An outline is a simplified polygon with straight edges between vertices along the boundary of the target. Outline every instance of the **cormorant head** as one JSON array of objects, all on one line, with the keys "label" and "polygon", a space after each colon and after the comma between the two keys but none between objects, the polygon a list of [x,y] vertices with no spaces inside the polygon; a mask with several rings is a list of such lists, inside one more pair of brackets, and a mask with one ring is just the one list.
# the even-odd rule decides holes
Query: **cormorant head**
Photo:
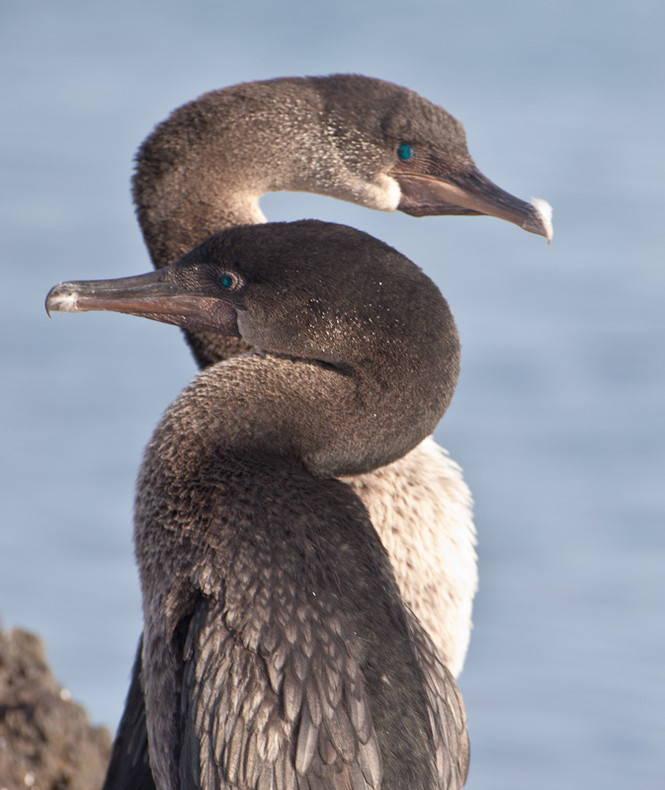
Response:
[{"label": "cormorant head", "polygon": [[358,75],[334,75],[329,77],[311,78],[323,99],[325,129],[350,174],[358,178],[358,201],[375,208],[401,211],[415,216],[438,215],[490,215],[509,221],[530,232],[545,236],[549,242],[552,237],[551,208],[545,201],[537,199],[528,204],[503,190],[479,172],[468,150],[463,125],[445,110],[410,90],[387,82]]}]

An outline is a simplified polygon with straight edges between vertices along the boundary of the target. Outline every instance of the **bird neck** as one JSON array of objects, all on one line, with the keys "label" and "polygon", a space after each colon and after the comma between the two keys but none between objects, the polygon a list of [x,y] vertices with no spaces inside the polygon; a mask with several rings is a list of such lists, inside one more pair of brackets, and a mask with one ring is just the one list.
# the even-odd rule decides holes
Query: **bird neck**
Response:
[{"label": "bird neck", "polygon": [[212,92],[182,106],[157,127],[139,149],[132,190],[139,220],[155,268],[167,266],[214,233],[229,226],[266,221],[257,201],[269,191],[300,191],[324,194],[378,209],[393,210],[397,208],[399,188],[386,177],[370,175],[378,166],[349,129],[341,132],[338,121],[330,122],[326,97],[317,78],[286,78],[243,84]]},{"label": "bird neck", "polygon": [[201,372],[167,411],[153,439],[159,458],[169,458],[174,479],[186,476],[188,469],[201,469],[207,458],[217,458],[225,454],[276,456],[302,466],[319,478],[359,473],[382,466],[405,454],[431,432],[440,415],[438,410],[423,416],[420,408],[415,414],[394,395],[387,397],[373,373],[363,370],[338,370],[326,364],[270,355],[250,354],[223,361]]},{"label": "bird neck", "polygon": [[297,159],[305,139],[315,147],[315,109],[302,90],[295,96],[277,81],[276,86],[263,83],[236,86],[206,94],[178,109],[155,129],[139,149],[133,189],[138,218],[155,268],[167,266],[214,233],[230,226],[266,221],[257,202],[265,192],[302,188]]},{"label": "bird neck", "polygon": [[[304,100],[298,110],[301,122],[290,127],[284,119],[296,110],[286,96],[280,101],[274,92],[257,83],[248,86],[238,86],[206,94],[176,110],[152,132],[139,149],[133,184],[133,195],[140,227],[155,269],[166,267],[218,231],[232,226],[266,222],[259,205],[259,199],[266,191],[298,188],[295,175],[301,169],[292,161],[300,139],[313,124],[308,115],[314,112]],[[187,341],[199,366],[203,367],[251,349],[243,341],[211,333],[184,331]]]}]

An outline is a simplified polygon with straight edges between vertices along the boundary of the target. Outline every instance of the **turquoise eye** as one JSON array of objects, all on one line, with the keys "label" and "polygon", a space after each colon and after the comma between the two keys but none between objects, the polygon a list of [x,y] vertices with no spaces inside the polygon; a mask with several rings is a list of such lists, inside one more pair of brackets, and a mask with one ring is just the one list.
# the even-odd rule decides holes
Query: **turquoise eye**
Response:
[{"label": "turquoise eye", "polygon": [[398,146],[397,150],[398,156],[402,161],[408,161],[412,159],[414,155],[414,150],[411,144],[403,143]]},{"label": "turquoise eye", "polygon": [[227,274],[222,275],[221,280],[221,285],[225,288],[231,288],[235,284],[235,280],[233,276],[227,273]]}]

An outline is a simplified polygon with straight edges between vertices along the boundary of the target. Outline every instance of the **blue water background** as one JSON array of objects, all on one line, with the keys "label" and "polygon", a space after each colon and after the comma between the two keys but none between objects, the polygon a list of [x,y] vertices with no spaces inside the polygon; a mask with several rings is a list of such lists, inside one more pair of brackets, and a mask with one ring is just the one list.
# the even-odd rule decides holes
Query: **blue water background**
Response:
[{"label": "blue water background", "polygon": [[175,107],[210,88],[277,75],[359,72],[403,83],[449,109],[466,124],[471,152],[485,174],[516,195],[546,197],[556,209],[554,244],[491,218],[415,218],[379,214],[313,195],[271,195],[261,203],[270,219],[316,217],[353,224],[397,246],[435,278],[451,303],[464,341],[463,374],[454,403],[436,435],[464,467],[476,500],[481,579],[470,654],[460,681],[468,709],[472,742],[471,789],[665,788],[665,212],[665,5],[661,2],[422,2],[180,2],[3,0],[0,6],[0,75],[1,437],[0,611],[5,626],[22,625],[44,636],[56,674],[88,708],[94,721],[117,725],[140,624],[140,602],[131,544],[132,488],[142,449],[162,411],[195,372],[177,329],[115,315],[45,316],[42,305],[46,290],[60,279],[120,277],[150,268],[133,215],[128,188],[134,150],[154,124]]}]

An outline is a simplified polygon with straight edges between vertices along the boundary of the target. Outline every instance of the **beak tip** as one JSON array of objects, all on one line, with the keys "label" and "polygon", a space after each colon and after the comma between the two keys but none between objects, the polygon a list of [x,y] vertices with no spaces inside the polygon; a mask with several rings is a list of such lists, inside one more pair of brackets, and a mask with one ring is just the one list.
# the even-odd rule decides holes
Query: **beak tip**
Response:
[{"label": "beak tip", "polygon": [[530,202],[536,212],[538,225],[536,230],[534,226],[534,232],[538,233],[546,238],[549,245],[553,239],[552,206],[546,200],[538,198],[532,198]]},{"label": "beak tip", "polygon": [[77,292],[70,288],[68,283],[62,283],[53,287],[47,295],[45,302],[45,308],[48,316],[52,317],[52,311],[69,312],[78,312],[78,305]]}]

